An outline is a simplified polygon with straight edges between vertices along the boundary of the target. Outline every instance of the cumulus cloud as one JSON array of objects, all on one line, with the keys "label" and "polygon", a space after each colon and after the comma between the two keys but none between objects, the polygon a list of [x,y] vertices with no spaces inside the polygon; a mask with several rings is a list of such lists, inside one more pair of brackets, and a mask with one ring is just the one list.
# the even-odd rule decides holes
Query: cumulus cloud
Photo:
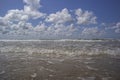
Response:
[{"label": "cumulus cloud", "polygon": [[34,29],[34,31],[38,32],[41,33],[39,32],[44,32],[46,30],[47,26],[43,23],[41,23],[41,24],[36,26]]},{"label": "cumulus cloud", "polygon": [[67,8],[66,8],[61,11],[59,11],[55,13],[53,13],[48,16],[45,21],[47,22],[60,23],[64,23],[68,22],[72,20],[72,17]]},{"label": "cumulus cloud", "polygon": [[113,25],[113,23],[109,25],[106,24],[105,26],[105,30],[111,30],[115,32],[116,33],[120,33],[120,22],[115,23]]},{"label": "cumulus cloud", "polygon": [[45,14],[39,11],[40,5],[41,7],[40,2],[40,0],[23,0],[25,4],[24,7],[25,8],[20,10],[18,9],[8,10],[7,14],[4,15],[6,16],[0,17],[0,20],[1,32],[5,32],[5,34],[9,32],[12,33],[10,32],[14,33],[13,32],[21,31],[22,34],[22,31],[20,30],[31,30],[33,28],[32,23],[29,23],[28,20],[33,19],[37,19],[42,17],[46,15]]},{"label": "cumulus cloud", "polygon": [[40,3],[40,0],[23,0],[25,4],[26,2],[27,6],[29,6],[32,10],[36,10],[40,8],[42,6],[38,3]]},{"label": "cumulus cloud", "polygon": [[101,31],[97,28],[99,27],[87,27],[89,28],[84,28],[81,34],[82,34],[82,36],[90,38],[94,37],[98,37],[104,33],[104,31],[102,29]]},{"label": "cumulus cloud", "polygon": [[38,10],[40,6],[39,1],[41,0],[25,0],[23,1],[27,4],[23,7],[25,8],[21,10],[17,9],[12,10],[8,10],[7,14],[3,17],[1,18],[5,21],[11,22],[15,21],[19,21],[17,22],[22,21],[26,21],[30,19],[31,18],[32,19],[36,19],[41,17],[45,15],[44,13],[39,12],[39,10]]},{"label": "cumulus cloud", "polygon": [[5,21],[1,16],[0,19],[0,26],[6,26],[7,25],[7,21]]},{"label": "cumulus cloud", "polygon": [[7,14],[5,15],[3,19],[6,21],[12,21],[10,22],[17,21],[24,21],[28,20],[28,15],[23,12],[23,10],[19,10],[17,9],[15,10],[9,10]]},{"label": "cumulus cloud", "polygon": [[65,36],[71,36],[76,30],[76,29],[73,24],[71,24],[66,26],[62,24],[55,24],[54,27],[55,31],[54,29],[55,33],[55,34]]},{"label": "cumulus cloud", "polygon": [[28,15],[34,19],[35,19],[45,16],[45,14],[40,12],[39,11],[40,6],[41,8],[40,1],[41,0],[23,0],[26,5],[24,7],[24,12]]},{"label": "cumulus cloud", "polygon": [[[47,14],[45,13],[40,12],[40,10],[39,10],[41,6],[40,4],[40,0],[23,0],[23,1],[25,4],[23,9],[19,10],[20,9],[8,10],[8,11],[6,15],[2,17],[0,17],[0,33],[2,34],[15,35],[15,37],[18,36],[22,35],[25,38],[26,35],[31,37],[38,38],[64,38],[71,37],[75,35],[78,36],[82,35],[83,36],[97,36],[98,33],[100,36],[101,31],[96,27],[86,27],[86,25],[95,24],[97,23],[96,18],[97,18],[93,13],[88,11],[84,11],[81,9],[77,9],[73,12],[71,12],[66,8],[63,9],[54,13]],[[33,24],[28,21],[31,20],[40,19],[38,18],[42,18],[41,23],[37,24],[33,26]],[[83,30],[79,28],[81,27],[78,26],[80,26],[84,27]],[[117,26],[119,26],[118,24]]]},{"label": "cumulus cloud", "polygon": [[24,6],[24,13],[28,15],[29,17],[33,19],[37,19],[45,16],[47,14],[42,13],[37,10],[33,10],[29,7],[31,6]]},{"label": "cumulus cloud", "polygon": [[43,23],[39,25],[37,25],[34,29],[34,31],[38,33],[35,34],[39,34],[50,37],[59,37],[57,36],[62,37],[60,36],[68,37],[72,35],[73,35],[73,33],[77,30],[74,26],[73,24],[68,25],[66,26],[63,24],[52,24],[48,26],[47,26]]},{"label": "cumulus cloud", "polygon": [[114,26],[111,28],[115,29],[116,34],[117,33],[120,33],[120,22],[119,22]]},{"label": "cumulus cloud", "polygon": [[83,11],[82,9],[78,9],[75,11],[77,22],[77,24],[81,25],[90,24],[96,24],[97,23],[96,19],[97,19],[96,15],[95,17],[93,13],[88,11]]}]

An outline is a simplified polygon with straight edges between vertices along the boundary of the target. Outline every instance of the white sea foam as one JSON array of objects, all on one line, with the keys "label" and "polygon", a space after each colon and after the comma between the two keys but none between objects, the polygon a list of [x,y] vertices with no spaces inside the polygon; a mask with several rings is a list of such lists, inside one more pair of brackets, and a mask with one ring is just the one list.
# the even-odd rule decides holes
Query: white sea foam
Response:
[{"label": "white sea foam", "polygon": [[[118,45],[120,42],[115,42],[114,45],[112,41],[112,44],[111,44],[107,42],[95,42],[95,40],[89,40],[83,43],[84,42],[78,42],[78,41],[82,41],[82,40],[71,40],[73,41],[69,40],[56,40],[56,43],[55,40],[7,40],[5,41],[0,41],[0,52],[3,53],[28,53],[28,55],[39,54],[43,54],[48,56],[51,55],[58,56],[67,55],[71,56],[86,55],[102,55],[106,54],[113,55],[120,55],[120,46]],[[65,41],[67,42],[62,42]],[[84,41],[86,40],[83,40]],[[16,42],[17,41],[19,42]],[[88,42],[90,43],[87,43]]]}]

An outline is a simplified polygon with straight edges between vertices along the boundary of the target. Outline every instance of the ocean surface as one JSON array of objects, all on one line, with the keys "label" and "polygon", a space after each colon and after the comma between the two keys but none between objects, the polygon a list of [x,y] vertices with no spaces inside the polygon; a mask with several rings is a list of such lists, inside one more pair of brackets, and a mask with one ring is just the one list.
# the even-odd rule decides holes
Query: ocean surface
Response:
[{"label": "ocean surface", "polygon": [[0,80],[120,80],[120,41],[118,40],[1,40],[0,43]]}]

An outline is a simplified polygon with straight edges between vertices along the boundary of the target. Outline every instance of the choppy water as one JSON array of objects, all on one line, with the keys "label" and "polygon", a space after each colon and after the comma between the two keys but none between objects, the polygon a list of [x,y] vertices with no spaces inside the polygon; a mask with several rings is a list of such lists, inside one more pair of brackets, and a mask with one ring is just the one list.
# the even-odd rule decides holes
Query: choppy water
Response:
[{"label": "choppy water", "polygon": [[120,41],[100,40],[84,40],[86,41],[78,40],[43,40],[41,41],[0,41],[0,80],[120,80]]}]

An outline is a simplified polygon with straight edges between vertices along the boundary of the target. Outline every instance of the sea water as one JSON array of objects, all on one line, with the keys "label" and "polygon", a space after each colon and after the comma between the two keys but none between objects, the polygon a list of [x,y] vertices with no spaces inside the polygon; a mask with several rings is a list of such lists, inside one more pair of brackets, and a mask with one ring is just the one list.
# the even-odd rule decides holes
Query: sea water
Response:
[{"label": "sea water", "polygon": [[120,80],[120,41],[118,40],[1,40],[0,43],[0,80]]}]

